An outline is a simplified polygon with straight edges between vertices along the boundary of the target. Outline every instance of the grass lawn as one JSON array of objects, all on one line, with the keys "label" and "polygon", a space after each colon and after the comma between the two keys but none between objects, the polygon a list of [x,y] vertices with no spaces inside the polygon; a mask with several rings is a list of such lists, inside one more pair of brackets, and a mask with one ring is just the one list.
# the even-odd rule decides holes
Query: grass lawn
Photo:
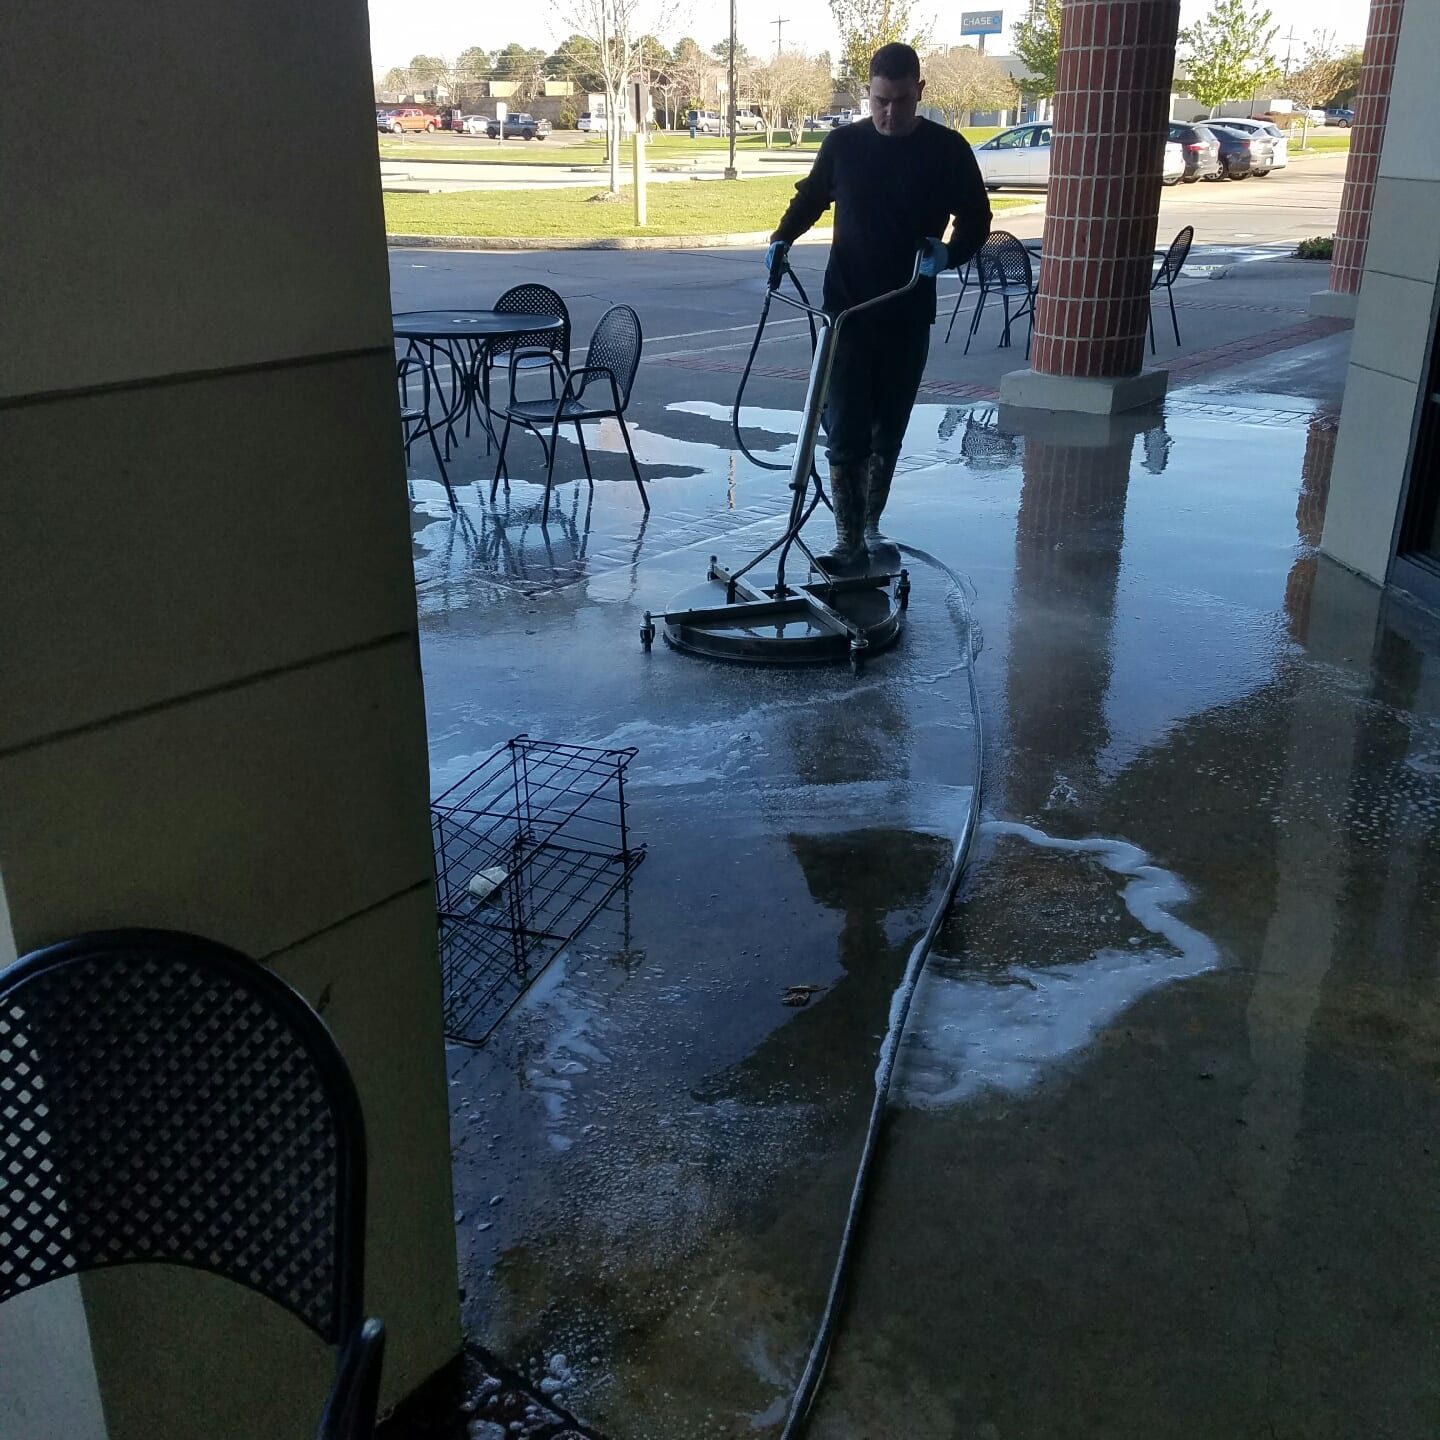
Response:
[{"label": "grass lawn", "polygon": [[1298,137],[1291,137],[1289,148],[1289,155],[1291,159],[1301,158],[1307,155],[1348,153],[1350,146],[1350,133],[1347,131],[1341,134],[1313,135],[1309,136],[1302,150]]},{"label": "grass lawn", "polygon": [[[448,160],[557,165],[603,165],[605,153],[603,137],[567,135],[562,140],[552,134],[546,141],[493,141],[472,137],[442,137],[423,142],[380,136],[378,140],[380,158],[440,162]],[[647,159],[655,164],[695,158],[718,161],[728,154],[728,140],[723,137],[699,136],[691,143],[686,132],[660,132],[649,137],[646,147]],[[777,132],[774,154],[815,152],[824,132],[805,132],[800,147],[789,146],[789,132]],[[767,153],[762,134],[737,137],[737,154],[752,158]],[[971,128],[961,132],[974,144],[999,132],[993,128]],[[628,162],[632,150],[628,139],[622,148],[622,159]]]},{"label": "grass lawn", "polygon": [[[643,230],[634,226],[633,195],[627,186],[620,201],[591,201],[589,190],[540,190],[474,191],[438,194],[385,194],[386,231],[393,234],[550,238],[583,238],[650,235],[656,237],[772,230],[794,193],[794,178],[778,176],[737,181],[680,181],[653,185],[647,189],[648,223]],[[995,210],[1032,203],[1033,199],[990,197]],[[830,228],[833,212],[827,212],[816,228]]]}]

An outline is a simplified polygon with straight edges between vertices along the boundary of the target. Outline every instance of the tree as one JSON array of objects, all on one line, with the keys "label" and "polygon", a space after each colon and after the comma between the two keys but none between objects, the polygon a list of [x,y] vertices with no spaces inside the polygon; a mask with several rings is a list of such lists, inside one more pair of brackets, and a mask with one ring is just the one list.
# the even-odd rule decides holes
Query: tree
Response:
[{"label": "tree", "polygon": [[1340,76],[1336,90],[1330,99],[1333,104],[1352,107],[1358,91],[1361,70],[1363,65],[1363,49],[1353,45],[1345,48],[1339,56]]},{"label": "tree", "polygon": [[[728,66],[730,45],[728,36],[717,42],[712,48],[711,53],[715,60],[723,66]],[[737,40],[736,45],[736,62],[737,70],[752,59],[745,45]]]},{"label": "tree", "polygon": [[408,67],[409,89],[414,94],[437,91],[441,87],[453,92],[454,70],[442,57],[420,54],[413,57]]},{"label": "tree", "polygon": [[513,42],[495,54],[492,73],[495,79],[508,81],[514,86],[510,96],[522,107],[544,91],[546,55],[542,49],[530,49]]},{"label": "tree", "polygon": [[1026,89],[1041,97],[1053,96],[1058,88],[1058,78],[1062,20],[1061,0],[1038,0],[1025,18],[1014,25],[1012,31],[1014,53],[1026,67],[1027,77]]},{"label": "tree", "polygon": [[1284,94],[1306,108],[1323,107],[1332,102],[1348,80],[1347,54],[1336,49],[1334,32],[1317,31],[1307,43],[1303,63],[1285,79]]},{"label": "tree", "polygon": [[972,111],[1000,110],[1012,106],[1016,99],[1016,85],[992,59],[970,46],[958,46],[926,58],[924,70],[926,80],[925,101],[940,109],[953,129],[966,124]]},{"label": "tree", "polygon": [[[627,111],[628,87],[637,67],[641,42],[647,29],[665,30],[669,0],[659,0],[658,6],[651,0],[551,0],[559,19],[576,35],[590,42],[595,48],[597,77],[606,99],[606,118],[609,158],[609,193],[617,196],[620,192],[620,146],[623,118]],[[642,23],[647,16],[653,22],[647,27]]]},{"label": "tree", "polygon": [[692,37],[683,37],[672,50],[673,62],[668,72],[674,77],[677,107],[683,106],[705,109],[718,67],[717,62]]},{"label": "tree", "polygon": [[410,77],[408,67],[392,67],[386,72],[381,87],[384,91],[404,95],[410,93]]},{"label": "tree", "polygon": [[822,114],[830,107],[834,90],[834,79],[829,54],[823,52],[814,58],[805,58],[797,76],[790,98],[792,107],[790,111],[792,146],[800,146],[803,136],[804,122],[807,116]]},{"label": "tree", "polygon": [[491,54],[481,46],[471,46],[460,52],[453,66],[456,97],[465,109],[477,100],[481,92],[481,87],[490,76],[492,65]]},{"label": "tree", "polygon": [[841,47],[841,67],[858,99],[868,85],[870,59],[877,49],[886,44],[904,41],[921,50],[927,45],[927,28],[911,24],[915,0],[830,0],[830,7],[840,35]]},{"label": "tree", "polygon": [[1246,98],[1270,86],[1281,77],[1272,49],[1278,29],[1269,10],[1260,8],[1257,0],[1215,0],[1206,18],[1181,32],[1179,39],[1186,52],[1187,90],[1213,114],[1222,102]]},{"label": "tree", "polygon": [[805,115],[823,110],[830,102],[833,85],[828,59],[813,58],[800,51],[784,51],[765,62],[754,65],[748,73],[748,93],[758,108],[765,127],[767,149],[773,145],[775,130],[789,126],[792,145],[800,143]]},{"label": "tree", "polygon": [[652,95],[652,112],[654,95],[660,95],[665,104],[666,126],[669,120],[667,74],[672,61],[669,50],[653,35],[647,33],[641,37],[637,45],[635,68],[636,77],[643,82]]},{"label": "tree", "polygon": [[599,91],[604,87],[600,72],[598,46],[583,35],[572,34],[558,46],[555,52],[546,59],[547,72],[557,78],[568,80],[585,92]]}]

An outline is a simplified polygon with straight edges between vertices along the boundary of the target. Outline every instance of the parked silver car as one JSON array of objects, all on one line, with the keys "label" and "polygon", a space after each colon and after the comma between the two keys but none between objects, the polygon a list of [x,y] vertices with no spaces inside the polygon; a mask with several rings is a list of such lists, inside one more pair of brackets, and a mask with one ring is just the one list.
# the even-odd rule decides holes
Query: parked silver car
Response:
[{"label": "parked silver car", "polygon": [[[976,147],[975,153],[986,189],[1017,188],[1045,188],[1049,180],[1053,129],[1049,123],[1037,123],[1010,128]],[[1163,150],[1162,179],[1166,185],[1176,184],[1185,174],[1184,152],[1178,144],[1166,143]]]},{"label": "parked silver car", "polygon": [[1052,126],[1047,123],[1018,126],[1004,131],[976,147],[975,154],[986,188],[992,190],[1003,188],[1044,188],[1049,181]]},{"label": "parked silver car", "polygon": [[1244,118],[1229,118],[1221,122],[1226,127],[1232,130],[1240,130],[1256,136],[1270,139],[1272,143],[1272,160],[1269,169],[1282,169],[1288,167],[1288,138],[1283,130],[1272,122],[1260,119]]}]

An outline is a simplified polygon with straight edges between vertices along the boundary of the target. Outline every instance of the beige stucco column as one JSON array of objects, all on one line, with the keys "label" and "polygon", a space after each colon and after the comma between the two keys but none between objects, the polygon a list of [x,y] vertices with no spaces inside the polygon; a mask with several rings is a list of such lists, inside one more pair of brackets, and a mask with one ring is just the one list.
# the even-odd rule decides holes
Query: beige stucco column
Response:
[{"label": "beige stucco column", "polygon": [[[140,925],[188,929],[226,942],[277,968],[324,1013],[358,1081],[371,1148],[367,1307],[389,1325],[383,1395],[393,1401],[447,1361],[459,1346],[446,1096],[427,807],[428,768],[364,1],[156,0],[140,5],[21,1],[6,12],[0,83],[12,98],[63,82],[65,100],[44,99],[36,122],[0,128],[4,342],[0,357],[0,576],[0,675],[0,868],[19,952],[95,927]],[[99,1399],[110,1440],[312,1434],[331,1358],[298,1323],[243,1291],[196,1273],[127,1268],[81,1282]]]}]

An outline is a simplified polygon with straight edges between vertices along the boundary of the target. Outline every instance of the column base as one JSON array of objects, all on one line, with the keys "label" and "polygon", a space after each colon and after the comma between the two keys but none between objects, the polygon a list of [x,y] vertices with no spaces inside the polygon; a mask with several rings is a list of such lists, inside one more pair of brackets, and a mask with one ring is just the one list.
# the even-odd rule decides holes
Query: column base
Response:
[{"label": "column base", "polygon": [[1358,306],[1358,295],[1348,294],[1328,290],[1311,294],[1309,304],[1309,310],[1312,317],[1332,318],[1354,322]]},{"label": "column base", "polygon": [[1132,376],[1103,378],[1084,378],[1049,375],[1027,369],[1010,372],[1002,377],[1000,389],[1001,405],[1037,410],[1099,415],[1111,415],[1139,408],[1164,398],[1167,390],[1168,372],[1164,370],[1147,370]]}]

